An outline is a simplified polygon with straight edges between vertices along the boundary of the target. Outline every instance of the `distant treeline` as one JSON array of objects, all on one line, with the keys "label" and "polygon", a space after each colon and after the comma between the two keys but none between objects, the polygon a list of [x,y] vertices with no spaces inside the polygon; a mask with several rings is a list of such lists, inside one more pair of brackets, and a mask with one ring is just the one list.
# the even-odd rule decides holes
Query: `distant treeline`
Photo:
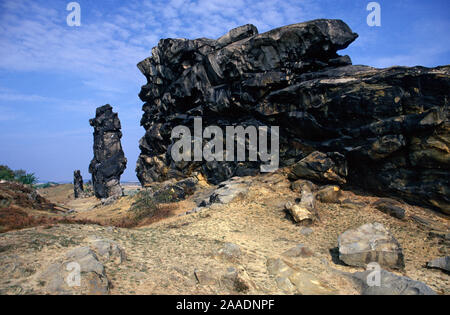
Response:
[{"label": "distant treeline", "polygon": [[24,184],[32,185],[36,183],[37,182],[37,178],[34,173],[28,173],[24,170],[13,170],[9,168],[10,167],[4,165],[0,165],[0,180],[14,181],[17,182]]}]

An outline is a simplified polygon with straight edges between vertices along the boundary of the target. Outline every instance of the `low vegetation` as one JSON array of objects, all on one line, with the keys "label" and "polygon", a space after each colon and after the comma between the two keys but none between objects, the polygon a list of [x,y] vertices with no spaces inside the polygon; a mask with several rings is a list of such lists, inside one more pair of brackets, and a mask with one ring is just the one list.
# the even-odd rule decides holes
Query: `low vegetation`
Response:
[{"label": "low vegetation", "polygon": [[37,182],[37,178],[34,173],[28,173],[24,170],[13,170],[8,167],[9,166],[4,165],[0,165],[0,180],[12,181],[20,183],[27,185],[32,185],[36,183]]},{"label": "low vegetation", "polygon": [[9,231],[45,225],[50,226],[56,224],[92,224],[99,224],[89,220],[79,220],[75,219],[56,216],[51,217],[46,215],[32,215],[27,211],[22,209],[12,208],[6,208],[0,207],[0,233],[8,232]]},{"label": "low vegetation", "polygon": [[47,183],[36,185],[34,186],[38,189],[43,189],[53,187],[59,185],[58,183],[52,182],[47,182]]},{"label": "low vegetation", "polygon": [[127,228],[131,228],[150,224],[161,220],[170,216],[177,207],[173,202],[177,202],[175,193],[169,190],[155,194],[152,189],[146,189],[136,194],[135,201],[132,205],[128,217],[120,219],[116,222],[111,222],[111,224],[117,227]]}]

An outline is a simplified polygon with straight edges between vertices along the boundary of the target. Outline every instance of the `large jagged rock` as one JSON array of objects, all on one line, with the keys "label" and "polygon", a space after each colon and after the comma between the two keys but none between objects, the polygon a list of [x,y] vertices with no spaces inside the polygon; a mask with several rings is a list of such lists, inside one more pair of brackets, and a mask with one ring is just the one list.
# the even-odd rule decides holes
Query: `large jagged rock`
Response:
[{"label": "large jagged rock", "polygon": [[[450,168],[450,128],[448,104],[450,93],[450,66],[431,69],[422,67],[397,67],[378,69],[366,66],[352,66],[349,56],[338,56],[337,51],[345,48],[358,37],[348,26],[340,20],[317,20],[283,27],[261,34],[250,24],[231,31],[217,40],[203,38],[194,40],[180,39],[163,39],[152,51],[152,56],[139,63],[138,67],[148,80],[139,95],[144,102],[141,124],[147,132],[140,142],[141,151],[136,170],[142,185],[176,176],[184,176],[200,171],[214,184],[259,168],[260,162],[175,162],[170,155],[172,129],[179,124],[193,128],[194,117],[202,116],[204,126],[280,126],[280,166],[292,165],[316,151],[335,162],[333,158],[339,157],[339,164],[346,165],[333,181],[358,186],[388,195],[394,195],[450,213],[450,189],[448,172]],[[315,168],[307,178],[328,179]]]},{"label": "large jagged rock", "polygon": [[94,157],[89,166],[89,171],[92,175],[93,186],[96,197],[104,199],[118,197],[122,196],[123,191],[120,185],[120,177],[126,168],[127,160],[124,155],[120,139],[122,137],[120,121],[117,114],[113,112],[111,106],[108,104],[96,109],[96,117],[90,120],[90,125],[94,127]]},{"label": "large jagged rock", "polygon": [[79,198],[83,196],[84,192],[83,185],[83,181],[80,170],[76,170],[75,172],[74,170],[74,196],[75,198]]}]

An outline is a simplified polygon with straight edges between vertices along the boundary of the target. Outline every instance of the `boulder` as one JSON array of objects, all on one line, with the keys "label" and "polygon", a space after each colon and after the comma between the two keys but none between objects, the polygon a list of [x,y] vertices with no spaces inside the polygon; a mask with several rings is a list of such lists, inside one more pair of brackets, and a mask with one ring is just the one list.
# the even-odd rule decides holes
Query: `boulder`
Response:
[{"label": "boulder", "polygon": [[[73,294],[104,295],[109,293],[110,283],[106,275],[103,264],[99,261],[96,254],[88,247],[78,247],[67,252],[63,258],[48,266],[42,273],[38,275],[38,280],[45,293],[62,295]],[[76,279],[79,275],[79,281]]]},{"label": "boulder", "polygon": [[267,261],[267,269],[270,275],[274,277],[278,288],[287,294],[316,295],[325,295],[336,294],[336,290],[326,283],[312,274],[303,270],[299,270],[291,266],[285,261],[279,258],[269,258]]},{"label": "boulder", "polygon": [[249,182],[244,180],[240,178],[233,178],[220,184],[216,190],[206,199],[201,202],[199,206],[201,207],[205,207],[215,203],[220,204],[227,204],[231,202],[237,198],[241,196],[245,196],[247,194],[249,187]]},{"label": "boulder", "polygon": [[398,242],[381,223],[374,223],[370,224],[366,224],[355,229],[346,231],[338,237],[339,259],[349,266],[365,267],[370,263],[376,263],[385,268],[400,269],[404,267],[403,255],[402,250]]},{"label": "boulder", "polygon": [[[375,275],[373,271],[358,272],[351,275],[352,279],[356,282],[362,295],[437,295],[434,291],[424,283],[419,281],[416,281],[404,276],[400,276],[382,269],[380,269],[378,275]],[[367,280],[370,278],[375,279],[375,277],[379,277],[379,284]]]}]

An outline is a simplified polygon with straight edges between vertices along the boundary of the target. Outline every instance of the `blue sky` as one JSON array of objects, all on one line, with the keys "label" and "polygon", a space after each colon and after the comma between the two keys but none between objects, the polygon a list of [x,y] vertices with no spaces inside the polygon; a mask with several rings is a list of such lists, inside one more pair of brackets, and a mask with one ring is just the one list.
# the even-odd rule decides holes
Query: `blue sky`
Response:
[{"label": "blue sky", "polygon": [[341,54],[350,54],[354,64],[364,64],[377,67],[422,65],[431,67],[450,63],[450,0],[418,0],[378,1],[381,6],[381,27],[369,27],[366,22],[368,0],[177,0],[167,1],[151,0],[145,1],[77,0],[81,7],[81,27],[69,27],[66,23],[68,1],[56,0],[0,0],[0,164],[5,164],[14,169],[22,168],[35,173],[42,180],[67,181],[72,179],[73,170],[80,169],[84,178],[89,179],[88,166],[92,156],[92,129],[87,121],[94,116],[96,107],[109,103],[118,111],[122,124],[124,150],[128,160],[128,167],[121,180],[136,181],[134,170],[139,151],[138,141],[145,131],[139,124],[142,104],[137,95],[145,80],[136,67],[137,63],[148,56],[160,38],[175,37],[193,38],[202,37],[218,38],[233,27],[249,23],[256,25],[261,33],[275,27],[318,18],[338,18],[344,20],[361,37]]}]

